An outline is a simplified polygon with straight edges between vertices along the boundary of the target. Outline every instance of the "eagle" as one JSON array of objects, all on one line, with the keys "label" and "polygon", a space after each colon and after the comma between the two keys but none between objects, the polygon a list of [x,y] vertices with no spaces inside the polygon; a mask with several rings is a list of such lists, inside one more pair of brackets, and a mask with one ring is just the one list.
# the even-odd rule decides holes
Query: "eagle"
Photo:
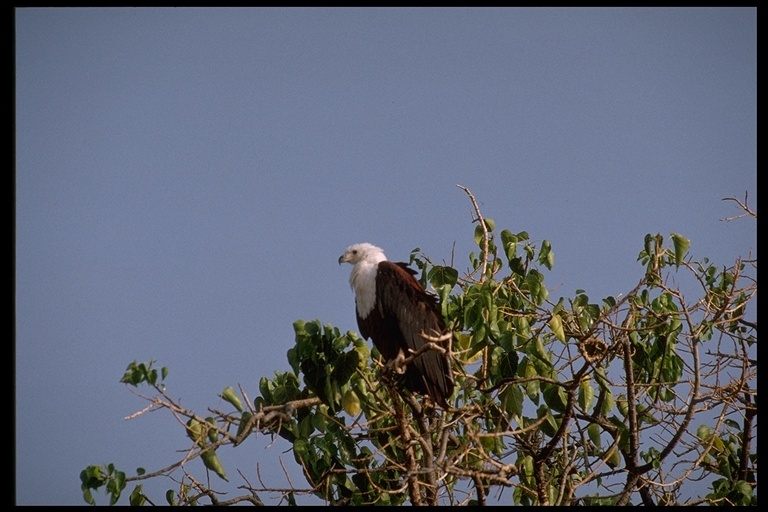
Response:
[{"label": "eagle", "polygon": [[[421,349],[432,339],[443,338],[446,332],[445,322],[438,308],[436,296],[427,293],[415,277],[416,272],[405,263],[388,261],[382,249],[369,243],[360,243],[349,246],[338,260],[340,265],[345,262],[353,265],[349,280],[350,285],[355,294],[357,323],[362,337],[371,339],[388,366],[395,365],[395,371],[400,367],[400,362]],[[454,382],[448,355],[438,350],[427,348],[415,357],[404,369],[404,384],[409,391],[429,396],[436,404],[448,409],[447,399],[453,394]]]}]

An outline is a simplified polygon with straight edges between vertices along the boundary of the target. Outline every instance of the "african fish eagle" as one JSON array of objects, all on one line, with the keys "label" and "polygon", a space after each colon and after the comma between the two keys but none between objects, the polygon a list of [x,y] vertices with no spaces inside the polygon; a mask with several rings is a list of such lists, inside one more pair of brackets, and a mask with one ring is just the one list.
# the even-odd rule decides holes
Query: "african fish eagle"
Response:
[{"label": "african fish eagle", "polygon": [[[427,293],[415,277],[416,272],[403,263],[388,261],[382,249],[369,243],[350,245],[338,260],[339,264],[346,262],[353,265],[349,281],[355,295],[357,323],[362,337],[371,339],[388,364],[405,359],[429,342],[421,334],[433,339],[443,336],[446,332],[445,322],[438,308],[436,297]],[[411,391],[427,395],[436,403],[445,408],[454,388],[454,382],[447,354],[433,349],[426,349],[406,366],[404,380],[406,388]]]}]

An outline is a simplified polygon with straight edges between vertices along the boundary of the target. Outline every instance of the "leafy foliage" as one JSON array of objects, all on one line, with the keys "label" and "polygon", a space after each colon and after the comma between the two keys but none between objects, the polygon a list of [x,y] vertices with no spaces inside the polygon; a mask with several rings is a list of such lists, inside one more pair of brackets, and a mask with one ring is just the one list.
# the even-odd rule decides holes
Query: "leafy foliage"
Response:
[{"label": "leafy foliage", "polygon": [[[475,206],[478,221],[473,234],[476,248],[464,273],[449,265],[435,265],[416,248],[409,262],[421,271],[419,279],[439,296],[442,312],[453,333],[452,354],[457,385],[449,410],[441,410],[398,386],[398,377],[383,367],[379,353],[353,332],[343,332],[318,320],[294,322],[295,344],[286,355],[291,370],[260,378],[259,395],[252,401],[229,385],[218,395],[234,409],[202,418],[184,409],[165,392],[166,368],[157,371],[151,363],[130,363],[121,381],[132,386],[148,386],[156,392],[152,404],[186,419],[185,430],[191,444],[181,462],[147,476],[142,468],[131,478],[112,466],[89,466],[80,475],[85,502],[95,504],[92,491],[104,487],[114,505],[129,482],[183,470],[178,487],[165,493],[168,504],[232,504],[244,501],[261,504],[260,492],[279,492],[290,505],[298,494],[312,494],[333,505],[485,504],[490,491],[510,489],[505,502],[521,505],[664,505],[687,503],[756,505],[757,458],[753,442],[757,421],[755,348],[757,325],[745,318],[752,300],[757,298],[756,261],[737,261],[732,267],[717,267],[705,261],[691,261],[688,239],[672,233],[669,247],[661,234],[646,234],[638,259],[643,268],[636,288],[623,295],[592,301],[583,289],[553,302],[545,283],[545,272],[553,268],[555,251],[547,240],[534,244],[527,232],[497,231],[493,219],[483,218],[470,192],[465,189]],[[288,443],[307,487],[275,490],[244,484],[245,494],[223,502],[187,468],[200,456],[204,468],[226,481],[227,474],[215,452],[223,444],[239,446],[254,433],[278,436]],[[672,284],[682,271],[692,275],[702,295],[691,302]],[[129,498],[131,504],[152,503],[137,484]]]}]

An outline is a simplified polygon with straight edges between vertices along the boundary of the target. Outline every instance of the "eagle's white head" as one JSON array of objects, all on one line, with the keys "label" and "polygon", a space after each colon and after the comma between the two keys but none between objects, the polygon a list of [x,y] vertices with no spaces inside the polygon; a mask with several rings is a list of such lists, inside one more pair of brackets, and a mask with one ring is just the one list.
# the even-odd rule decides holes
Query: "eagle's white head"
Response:
[{"label": "eagle's white head", "polygon": [[381,261],[385,261],[386,257],[382,249],[369,243],[358,243],[348,247],[344,253],[339,259],[339,264],[346,262],[356,265],[360,262],[367,262],[377,264]]},{"label": "eagle's white head", "polygon": [[361,317],[365,318],[374,307],[376,294],[376,273],[378,263],[387,259],[382,249],[369,243],[358,243],[348,247],[344,253],[338,260],[339,264],[346,262],[353,265],[349,280],[351,288],[355,291],[357,310]]}]

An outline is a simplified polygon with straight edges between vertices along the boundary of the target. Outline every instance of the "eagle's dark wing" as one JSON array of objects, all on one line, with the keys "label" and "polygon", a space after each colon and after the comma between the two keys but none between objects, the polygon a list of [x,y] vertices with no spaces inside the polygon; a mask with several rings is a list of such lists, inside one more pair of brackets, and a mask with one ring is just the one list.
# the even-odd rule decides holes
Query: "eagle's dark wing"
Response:
[{"label": "eagle's dark wing", "polygon": [[[446,332],[446,326],[438,307],[436,297],[427,293],[413,275],[416,273],[405,264],[385,261],[379,263],[376,279],[376,305],[369,316],[372,322],[369,328],[361,329],[361,334],[369,336],[382,354],[388,360],[395,357],[401,349],[407,358],[410,354],[409,349],[417,352],[426,342],[419,334],[424,333],[435,338]],[[446,399],[453,395],[454,383],[448,356],[435,350],[427,350],[411,363],[406,372],[406,384],[410,390],[428,394],[438,404],[447,407]]]}]

